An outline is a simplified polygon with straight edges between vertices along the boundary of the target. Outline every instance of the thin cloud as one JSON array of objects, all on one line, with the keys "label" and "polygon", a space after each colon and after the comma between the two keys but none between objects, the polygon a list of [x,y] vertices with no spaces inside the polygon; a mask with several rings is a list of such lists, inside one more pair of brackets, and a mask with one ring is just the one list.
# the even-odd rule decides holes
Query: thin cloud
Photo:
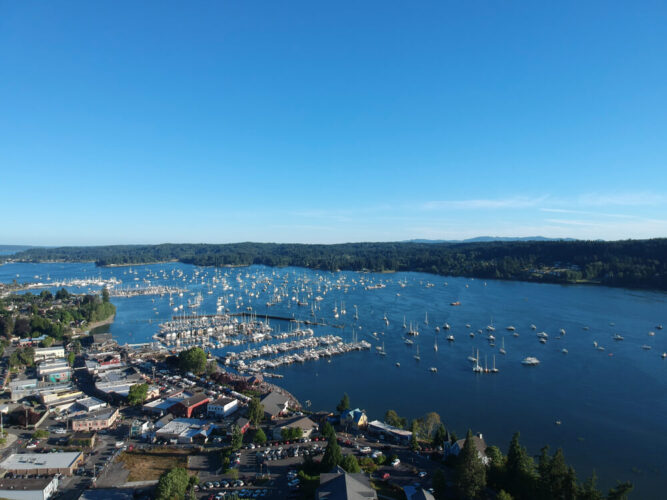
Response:
[{"label": "thin cloud", "polygon": [[581,206],[653,206],[663,205],[667,203],[667,197],[663,195],[650,192],[635,192],[631,193],[611,193],[607,194],[593,193],[586,194],[579,196],[577,203]]},{"label": "thin cloud", "polygon": [[529,197],[516,197],[500,199],[480,199],[458,200],[438,200],[426,202],[421,205],[421,208],[425,210],[452,209],[463,210],[468,209],[472,210],[487,209],[510,209],[533,208],[542,204],[548,199],[548,195],[535,198]]}]

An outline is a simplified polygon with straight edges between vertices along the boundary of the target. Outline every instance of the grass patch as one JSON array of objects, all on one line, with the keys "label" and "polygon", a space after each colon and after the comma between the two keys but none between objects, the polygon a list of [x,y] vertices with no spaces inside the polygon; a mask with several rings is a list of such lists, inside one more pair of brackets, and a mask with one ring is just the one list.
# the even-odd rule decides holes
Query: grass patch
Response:
[{"label": "grass patch", "polygon": [[406,495],[402,488],[396,485],[390,484],[384,481],[375,481],[371,480],[371,485],[377,492],[379,497],[382,496],[392,498],[398,500],[406,500]]},{"label": "grass patch", "polygon": [[180,467],[187,468],[187,462],[188,450],[181,450],[166,448],[158,448],[156,449],[146,450],[126,451],[120,454],[118,459],[123,465],[125,469],[129,471],[127,482],[155,480],[159,479],[160,475],[174,467]]}]

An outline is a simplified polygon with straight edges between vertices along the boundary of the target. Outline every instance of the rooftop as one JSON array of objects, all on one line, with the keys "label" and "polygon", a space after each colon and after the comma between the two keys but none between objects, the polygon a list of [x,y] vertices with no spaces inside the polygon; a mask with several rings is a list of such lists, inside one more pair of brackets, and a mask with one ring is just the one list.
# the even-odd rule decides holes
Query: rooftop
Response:
[{"label": "rooftop", "polygon": [[62,468],[68,468],[72,466],[81,455],[81,452],[62,452],[60,453],[36,453],[12,454],[0,463],[0,469],[11,470],[19,470],[42,469],[47,468],[51,469]]},{"label": "rooftop", "polygon": [[11,490],[34,491],[40,491],[45,489],[54,479],[54,477],[45,477],[43,478],[0,478],[0,490]]}]

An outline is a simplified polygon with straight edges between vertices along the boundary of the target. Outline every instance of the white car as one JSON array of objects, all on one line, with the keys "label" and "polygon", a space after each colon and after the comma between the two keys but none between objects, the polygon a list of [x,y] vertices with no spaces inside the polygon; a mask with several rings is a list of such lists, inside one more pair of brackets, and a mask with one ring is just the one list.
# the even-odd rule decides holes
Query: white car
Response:
[{"label": "white car", "polygon": [[392,466],[396,467],[400,464],[400,460],[397,458],[395,458],[391,463]]},{"label": "white car", "polygon": [[361,447],[360,450],[361,453],[366,454],[371,453],[371,448],[368,446],[363,446],[365,447]]}]

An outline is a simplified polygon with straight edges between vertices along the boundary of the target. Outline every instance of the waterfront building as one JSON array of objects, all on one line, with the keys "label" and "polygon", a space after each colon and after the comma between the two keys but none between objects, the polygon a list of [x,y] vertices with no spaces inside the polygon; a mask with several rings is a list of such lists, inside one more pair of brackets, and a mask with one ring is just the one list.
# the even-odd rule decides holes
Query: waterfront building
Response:
[{"label": "waterfront building", "polygon": [[279,441],[282,437],[282,429],[291,429],[298,428],[302,430],[302,437],[307,438],[311,437],[311,435],[319,429],[318,425],[309,418],[305,416],[298,416],[276,422],[273,431],[273,438]]},{"label": "waterfront building", "polygon": [[398,428],[377,420],[368,423],[367,431],[371,434],[384,436],[401,443],[408,443],[412,437],[412,432]]},{"label": "waterfront building", "polygon": [[274,391],[272,391],[261,399],[261,403],[264,408],[265,416],[270,419],[274,419],[286,413],[288,408],[289,398],[284,395]]},{"label": "waterfront building", "polygon": [[196,410],[199,412],[203,411],[210,400],[210,398],[203,393],[198,393],[190,397],[180,400],[168,410],[175,415],[186,418],[190,418]]},{"label": "waterfront building", "polygon": [[346,425],[358,430],[361,429],[366,428],[368,424],[368,420],[366,415],[364,411],[357,408],[353,410],[346,410],[341,413],[340,420],[341,425]]},{"label": "waterfront building", "polygon": [[316,492],[315,498],[318,500],[377,500],[377,494],[370,484],[370,479],[363,473],[348,473],[339,466],[329,473],[324,473],[320,475],[320,485]]}]

